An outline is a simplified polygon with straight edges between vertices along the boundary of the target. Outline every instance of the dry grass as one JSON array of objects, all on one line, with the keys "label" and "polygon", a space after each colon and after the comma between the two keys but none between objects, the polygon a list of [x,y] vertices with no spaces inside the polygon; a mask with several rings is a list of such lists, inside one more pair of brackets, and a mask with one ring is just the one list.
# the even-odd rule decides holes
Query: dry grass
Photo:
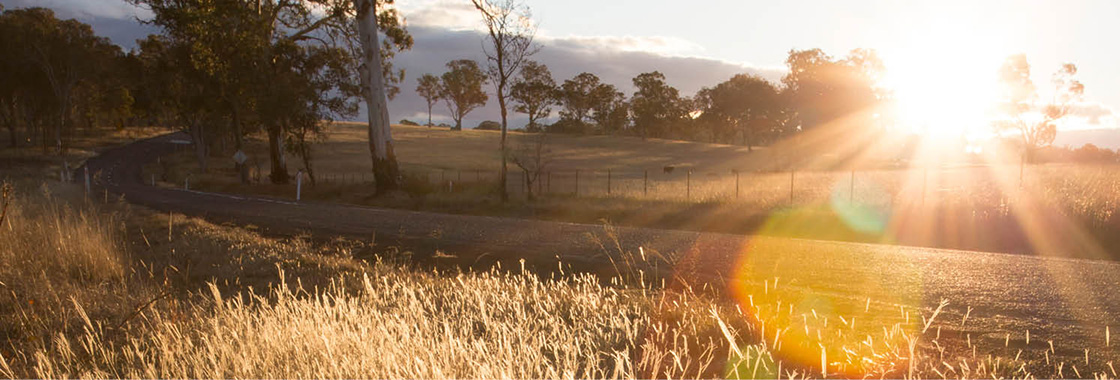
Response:
[{"label": "dry grass", "polygon": [[582,274],[545,278],[516,269],[455,272],[419,270],[395,256],[373,259],[366,244],[342,241],[314,244],[303,238],[274,241],[243,229],[217,226],[195,219],[160,215],[113,204],[76,203],[75,198],[18,193],[0,239],[25,243],[4,246],[5,345],[0,357],[0,377],[175,377],[470,378],[741,377],[883,377],[942,378],[1111,376],[1112,351],[1094,352],[1084,361],[1057,356],[1049,347],[1003,348],[988,341],[951,339],[941,329],[959,325],[940,309],[890,308],[872,300],[861,310],[814,308],[776,278],[745,285],[731,298],[676,281],[658,286],[645,271],[671,265],[664,257],[643,251],[627,253],[608,233],[599,241],[617,272],[611,281]]}]

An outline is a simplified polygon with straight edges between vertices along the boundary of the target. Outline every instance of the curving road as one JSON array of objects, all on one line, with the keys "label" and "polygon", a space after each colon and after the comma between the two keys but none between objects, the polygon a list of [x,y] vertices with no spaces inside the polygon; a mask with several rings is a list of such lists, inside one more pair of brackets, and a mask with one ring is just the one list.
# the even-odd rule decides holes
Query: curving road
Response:
[{"label": "curving road", "polygon": [[[670,262],[651,269],[693,285],[707,284],[719,287],[743,283],[756,288],[766,279],[779,278],[782,289],[791,295],[842,310],[863,309],[869,300],[878,308],[898,310],[898,306],[922,307],[927,315],[943,298],[951,302],[940,318],[948,335],[968,333],[973,342],[987,340],[1001,348],[1009,333],[1012,341],[1023,344],[1024,331],[1030,330],[1032,348],[1052,339],[1059,353],[1080,358],[1083,348],[1104,346],[1104,326],[1120,327],[1120,263],[919,248],[620,227],[612,229],[619,244],[608,243],[606,252],[592,237],[610,241],[603,226],[490,217],[452,215],[219,194],[147,186],[139,178],[142,165],[172,151],[189,139],[185,134],[171,134],[136,142],[104,153],[86,163],[101,185],[131,202],[156,209],[204,217],[214,221],[256,225],[271,233],[311,232],[313,236],[337,235],[374,240],[380,245],[409,247],[422,259],[459,264],[488,266],[500,260],[505,267],[516,267],[520,258],[541,272],[557,268],[558,259],[575,270],[609,273],[614,267],[608,257],[621,261],[617,248],[636,253],[641,246],[648,254],[661,253]],[[1116,356],[1110,350],[1093,349],[1093,355]],[[967,324],[958,325],[966,311],[969,315]],[[451,254],[432,257],[437,250]]]}]

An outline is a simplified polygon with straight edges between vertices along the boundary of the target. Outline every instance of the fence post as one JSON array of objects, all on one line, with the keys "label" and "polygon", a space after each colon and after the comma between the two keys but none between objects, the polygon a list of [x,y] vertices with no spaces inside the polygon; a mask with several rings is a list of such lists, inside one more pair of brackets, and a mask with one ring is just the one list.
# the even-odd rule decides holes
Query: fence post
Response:
[{"label": "fence post", "polygon": [[849,203],[853,203],[854,201],[854,180],[855,172],[854,167],[851,172],[850,183],[850,194]]},{"label": "fence post", "polygon": [[921,200],[921,205],[924,206],[925,204],[926,195],[927,191],[928,173],[928,167],[926,167],[925,169],[924,167],[923,178],[923,182]]},{"label": "fence post", "polygon": [[740,175],[738,170],[734,170],[735,178],[735,198],[738,199],[740,195]]},{"label": "fence post", "polygon": [[87,195],[91,190],[91,186],[89,170],[88,166],[84,166],[84,176],[85,188]]},{"label": "fence post", "polygon": [[296,197],[296,201],[299,202],[301,198],[302,181],[303,175],[302,170],[298,170],[296,175],[297,189]]},{"label": "fence post", "polygon": [[791,168],[790,175],[790,197],[789,195],[790,202],[790,206],[793,206],[794,202],[794,177],[795,171]]},{"label": "fence post", "polygon": [[611,193],[611,169],[608,169],[607,172],[607,195],[610,195]]},{"label": "fence post", "polygon": [[643,175],[643,195],[644,197],[648,197],[648,169],[645,169]]},{"label": "fence post", "polygon": [[575,172],[575,196],[578,197],[579,193],[579,172],[578,168]]},{"label": "fence post", "polygon": [[692,170],[690,169],[689,169],[686,174],[686,200],[690,201],[691,197],[690,195],[690,191],[691,175]]}]

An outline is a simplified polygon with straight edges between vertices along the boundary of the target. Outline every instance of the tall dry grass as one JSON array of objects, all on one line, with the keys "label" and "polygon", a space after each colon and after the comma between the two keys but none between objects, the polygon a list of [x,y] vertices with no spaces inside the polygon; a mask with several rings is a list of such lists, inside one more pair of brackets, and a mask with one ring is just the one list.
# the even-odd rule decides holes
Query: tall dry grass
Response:
[{"label": "tall dry grass", "polygon": [[[673,265],[655,252],[627,252],[608,234],[599,241],[617,276],[605,279],[582,274],[545,278],[515,269],[457,272],[419,270],[399,257],[364,262],[354,259],[364,247],[348,243],[313,244],[302,238],[272,240],[239,228],[220,227],[198,220],[141,212],[134,216],[108,207],[42,190],[16,194],[0,232],[3,330],[6,341],[0,349],[0,377],[167,378],[237,377],[492,378],[846,377],[957,378],[1113,377],[1113,351],[1086,351],[1084,360],[1062,356],[1052,347],[995,345],[977,336],[953,340],[950,335],[967,321],[947,321],[942,310],[865,308],[861,311],[825,310],[797,302],[775,278],[746,288],[732,299],[690,288],[685,284],[660,282],[653,272]],[[166,300],[149,307],[167,289],[178,289]],[[1078,342],[1057,342],[1060,348]]]}]

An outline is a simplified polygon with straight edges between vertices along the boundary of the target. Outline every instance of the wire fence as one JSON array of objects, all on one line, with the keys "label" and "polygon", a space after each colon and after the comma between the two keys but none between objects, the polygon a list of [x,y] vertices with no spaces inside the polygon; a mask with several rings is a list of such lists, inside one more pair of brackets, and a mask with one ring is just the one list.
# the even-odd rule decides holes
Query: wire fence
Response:
[{"label": "wire fence", "polygon": [[[731,201],[739,200],[772,203],[798,203],[829,199],[881,204],[893,203],[902,196],[909,201],[926,203],[926,198],[943,198],[950,194],[977,191],[976,187],[985,185],[966,179],[976,177],[977,168],[895,169],[870,170],[761,172],[729,169],[709,169],[680,167],[648,169],[559,168],[529,172],[511,166],[505,184],[508,193],[516,198],[560,196],[571,197],[612,197],[692,202]],[[408,176],[425,184],[428,192],[453,193],[496,188],[499,178],[498,170],[491,169],[451,169],[424,167],[411,167],[401,170]],[[373,183],[372,175],[365,173],[324,173],[317,176],[320,182],[328,184],[352,184]]]}]

